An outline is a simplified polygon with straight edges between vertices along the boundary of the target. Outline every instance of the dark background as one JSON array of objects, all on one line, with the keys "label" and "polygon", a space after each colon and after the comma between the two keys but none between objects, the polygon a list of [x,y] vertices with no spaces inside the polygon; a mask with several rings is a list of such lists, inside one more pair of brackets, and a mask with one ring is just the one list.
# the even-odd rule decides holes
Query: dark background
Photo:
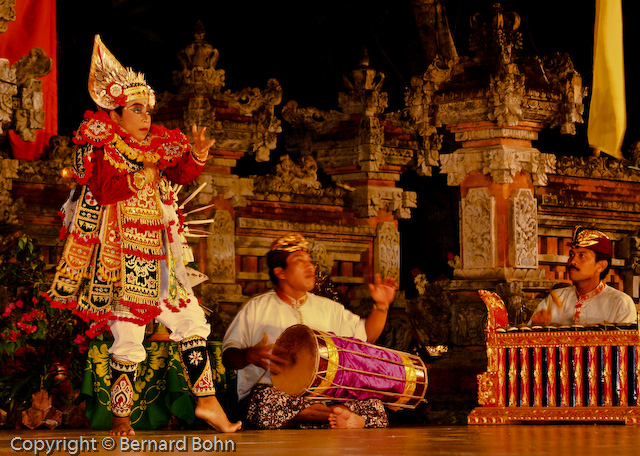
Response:
[{"label": "dark background", "polygon": [[[283,105],[293,98],[303,106],[314,106],[325,109],[337,109],[338,92],[343,89],[342,75],[356,67],[363,47],[368,49],[372,66],[386,74],[385,90],[389,93],[390,111],[402,108],[404,91],[412,76],[421,74],[427,68],[409,0],[238,1],[158,0],[59,0],[58,5],[60,114],[60,134],[69,134],[77,125],[83,111],[94,107],[86,92],[87,78],[94,34],[101,34],[105,43],[122,63],[146,74],[150,84],[157,92],[174,91],[171,73],[181,67],[175,55],[193,40],[193,27],[198,19],[203,20],[207,33],[205,39],[221,52],[217,67],[226,71],[226,88],[235,91],[248,87],[264,88],[269,78],[276,78],[283,87]],[[520,16],[526,54],[548,55],[557,52],[568,52],[586,87],[591,84],[591,73],[595,0],[526,0],[501,1],[504,10],[517,12]],[[640,7],[635,0],[623,0],[628,111],[628,131],[623,150],[639,139],[637,128],[640,119],[632,101],[640,96],[634,82],[638,75],[637,60],[640,32],[636,21]],[[483,0],[448,0],[444,4],[459,55],[468,55],[469,19],[475,12],[487,10],[494,2]],[[575,138],[563,138],[555,132],[543,134],[538,147],[560,153],[580,154],[586,151],[586,130],[583,126]]]}]

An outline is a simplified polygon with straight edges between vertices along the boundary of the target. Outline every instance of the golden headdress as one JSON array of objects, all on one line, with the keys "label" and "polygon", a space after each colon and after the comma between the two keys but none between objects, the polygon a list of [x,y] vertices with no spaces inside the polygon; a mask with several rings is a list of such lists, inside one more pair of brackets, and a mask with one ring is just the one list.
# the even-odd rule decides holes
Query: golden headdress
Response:
[{"label": "golden headdress", "polygon": [[147,98],[150,107],[155,106],[155,96],[153,90],[147,85],[144,74],[135,72],[130,68],[125,69],[103,43],[99,35],[95,35],[88,85],[90,96],[97,105],[103,109],[112,110],[120,106],[124,106],[130,100],[142,98]]},{"label": "golden headdress", "polygon": [[574,230],[573,238],[569,245],[571,247],[579,247],[588,249],[611,256],[612,254],[612,244],[610,238],[604,233],[598,230],[588,229],[581,226],[576,226]]},{"label": "golden headdress", "polygon": [[308,242],[302,235],[295,233],[289,233],[275,240],[272,245],[270,250],[273,251],[277,250],[291,253],[298,251],[303,251],[308,252]]}]

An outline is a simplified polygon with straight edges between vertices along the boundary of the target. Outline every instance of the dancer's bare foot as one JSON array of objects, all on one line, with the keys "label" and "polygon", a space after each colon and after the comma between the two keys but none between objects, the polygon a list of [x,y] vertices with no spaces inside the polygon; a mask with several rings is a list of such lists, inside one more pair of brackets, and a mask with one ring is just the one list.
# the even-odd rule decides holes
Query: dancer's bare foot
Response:
[{"label": "dancer's bare foot", "polygon": [[125,417],[120,417],[112,416],[112,428],[109,432],[110,435],[115,436],[131,436],[135,435],[135,432],[131,425],[129,416]]},{"label": "dancer's bare foot", "polygon": [[365,421],[363,417],[356,414],[347,408],[341,405],[332,407],[332,412],[329,416],[329,421],[331,429],[361,429],[365,427]]},{"label": "dancer's bare foot", "polygon": [[211,427],[221,432],[230,433],[236,432],[241,428],[242,424],[241,422],[231,423],[228,419],[224,411],[215,396],[198,397],[195,412],[196,417],[203,420]]}]

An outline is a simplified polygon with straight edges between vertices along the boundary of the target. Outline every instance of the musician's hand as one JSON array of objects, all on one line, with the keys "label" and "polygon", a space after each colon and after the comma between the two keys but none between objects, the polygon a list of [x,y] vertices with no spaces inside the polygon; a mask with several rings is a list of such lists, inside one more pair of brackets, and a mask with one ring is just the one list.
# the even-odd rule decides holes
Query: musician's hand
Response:
[{"label": "musician's hand", "polygon": [[536,325],[546,325],[550,324],[552,317],[552,315],[550,311],[544,309],[535,313],[531,318],[531,324]]},{"label": "musician's hand", "polygon": [[205,135],[206,127],[202,127],[199,131],[194,123],[192,129],[194,144],[193,153],[196,158],[201,161],[205,161],[208,156],[208,152],[215,142],[214,138],[207,140]]},{"label": "musician's hand", "polygon": [[393,302],[398,285],[396,279],[391,277],[385,277],[383,280],[380,274],[375,274],[374,283],[369,285],[371,296],[374,300],[378,309],[381,310],[387,310],[392,302]]},{"label": "musician's hand", "polygon": [[265,332],[263,339],[259,343],[252,347],[246,349],[246,360],[250,363],[276,374],[282,372],[283,367],[287,365],[287,361],[273,353],[274,345],[272,344],[267,345],[268,336]]}]

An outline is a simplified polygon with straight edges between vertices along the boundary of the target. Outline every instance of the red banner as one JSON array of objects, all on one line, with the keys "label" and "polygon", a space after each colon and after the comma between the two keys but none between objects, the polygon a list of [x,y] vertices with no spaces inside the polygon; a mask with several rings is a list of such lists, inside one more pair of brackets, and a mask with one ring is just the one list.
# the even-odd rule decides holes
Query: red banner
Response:
[{"label": "red banner", "polygon": [[23,56],[28,55],[32,48],[41,48],[52,61],[51,71],[41,79],[43,88],[43,101],[45,113],[44,130],[36,131],[36,142],[25,142],[13,131],[9,131],[9,136],[13,157],[32,160],[37,159],[42,155],[44,147],[48,142],[51,136],[57,135],[58,124],[57,63],[56,0],[17,0],[15,6],[16,20],[7,23],[7,29],[4,33],[0,33],[0,57],[8,59],[12,65]]}]

